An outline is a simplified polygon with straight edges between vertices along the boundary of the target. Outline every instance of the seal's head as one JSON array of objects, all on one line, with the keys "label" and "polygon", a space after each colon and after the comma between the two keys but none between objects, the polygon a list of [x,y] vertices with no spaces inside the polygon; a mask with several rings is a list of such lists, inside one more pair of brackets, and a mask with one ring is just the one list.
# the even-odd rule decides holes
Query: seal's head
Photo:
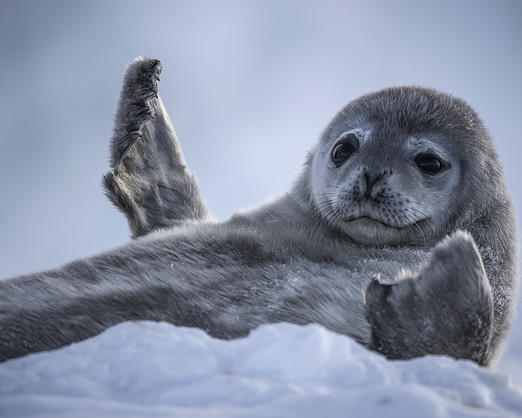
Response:
[{"label": "seal's head", "polygon": [[320,219],[358,243],[374,245],[417,244],[435,240],[457,228],[466,228],[486,211],[492,199],[498,201],[503,196],[495,196],[497,190],[506,189],[498,183],[504,183],[497,157],[487,133],[475,112],[461,100],[434,90],[417,87],[394,87],[365,95],[349,103],[330,123],[310,158],[308,168],[308,184],[311,201]]}]

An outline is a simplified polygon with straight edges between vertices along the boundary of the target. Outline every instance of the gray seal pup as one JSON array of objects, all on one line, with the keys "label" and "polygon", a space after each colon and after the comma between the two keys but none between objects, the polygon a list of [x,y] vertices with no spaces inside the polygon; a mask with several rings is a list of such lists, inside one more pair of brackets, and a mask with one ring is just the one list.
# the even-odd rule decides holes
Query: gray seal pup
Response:
[{"label": "gray seal pup", "polygon": [[442,354],[493,366],[499,357],[513,317],[518,284],[516,215],[492,141],[477,114],[464,101],[428,88],[404,86],[388,88],[358,97],[341,110],[325,129],[291,190],[274,200],[220,222],[213,219],[202,198],[196,179],[188,171],[171,123],[157,92],[161,65],[160,61],[139,57],[127,69],[117,111],[111,149],[112,170],[103,178],[108,197],[127,217],[134,239],[126,245],[90,258],[79,259],[60,268],[0,281],[0,360],[5,360],[38,351],[53,349],[92,336],[123,320],[154,320],[202,328],[215,338],[240,338],[259,325],[284,321],[299,324],[317,323],[348,336],[391,359],[407,359],[428,354]]}]

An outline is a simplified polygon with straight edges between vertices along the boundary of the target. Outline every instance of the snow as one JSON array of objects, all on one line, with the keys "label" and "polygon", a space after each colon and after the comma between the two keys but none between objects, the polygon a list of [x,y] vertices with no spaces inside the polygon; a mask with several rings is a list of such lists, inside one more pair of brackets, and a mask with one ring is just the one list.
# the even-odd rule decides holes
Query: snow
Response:
[{"label": "snow", "polygon": [[178,327],[165,323],[137,321],[122,323],[91,339],[54,351],[34,354],[0,364],[0,417],[138,417],[239,417],[326,417],[348,416],[353,417],[522,416],[522,389],[508,377],[478,366],[471,362],[436,356],[406,361],[390,361],[366,349],[347,337],[329,331],[317,325],[299,326],[288,324],[265,325],[252,332],[247,338],[230,341],[214,339],[199,329]]}]

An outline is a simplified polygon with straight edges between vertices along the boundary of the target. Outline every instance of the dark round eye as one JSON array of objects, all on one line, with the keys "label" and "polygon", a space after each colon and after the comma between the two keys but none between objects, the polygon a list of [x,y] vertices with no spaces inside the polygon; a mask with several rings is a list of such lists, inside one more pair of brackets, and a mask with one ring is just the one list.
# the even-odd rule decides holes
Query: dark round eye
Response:
[{"label": "dark round eye", "polygon": [[434,175],[439,173],[443,171],[447,168],[447,164],[442,161],[436,155],[430,154],[420,154],[415,158],[415,162],[418,168],[423,172],[430,175]]},{"label": "dark round eye", "polygon": [[331,159],[333,163],[337,166],[339,166],[343,163],[357,150],[359,146],[359,142],[357,138],[353,133],[349,133],[340,137],[338,141],[334,146],[331,153]]}]

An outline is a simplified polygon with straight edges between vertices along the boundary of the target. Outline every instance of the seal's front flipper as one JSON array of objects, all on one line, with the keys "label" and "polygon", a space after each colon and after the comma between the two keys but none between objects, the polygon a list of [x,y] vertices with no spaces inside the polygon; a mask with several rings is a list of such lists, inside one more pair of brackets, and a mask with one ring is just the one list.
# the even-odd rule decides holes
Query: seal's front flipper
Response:
[{"label": "seal's front flipper", "polygon": [[459,358],[470,359],[487,366],[491,362],[492,352],[490,345],[494,319],[492,291],[485,272],[480,255],[471,236],[467,233],[460,231],[443,240],[433,249],[430,259],[417,277],[405,275],[392,284],[382,284],[376,278],[368,287],[366,297],[366,315],[370,323],[372,334],[370,348],[379,352],[392,359],[406,359],[431,354],[441,354]]},{"label": "seal's front flipper", "polygon": [[187,169],[175,132],[158,93],[159,76],[162,69],[162,63],[158,60],[139,57],[127,68],[115,120],[114,134],[111,143],[111,160],[112,170],[104,176],[103,180],[107,196],[127,217],[134,238],[158,229],[178,225],[187,220],[203,219],[209,216],[196,180]]}]

